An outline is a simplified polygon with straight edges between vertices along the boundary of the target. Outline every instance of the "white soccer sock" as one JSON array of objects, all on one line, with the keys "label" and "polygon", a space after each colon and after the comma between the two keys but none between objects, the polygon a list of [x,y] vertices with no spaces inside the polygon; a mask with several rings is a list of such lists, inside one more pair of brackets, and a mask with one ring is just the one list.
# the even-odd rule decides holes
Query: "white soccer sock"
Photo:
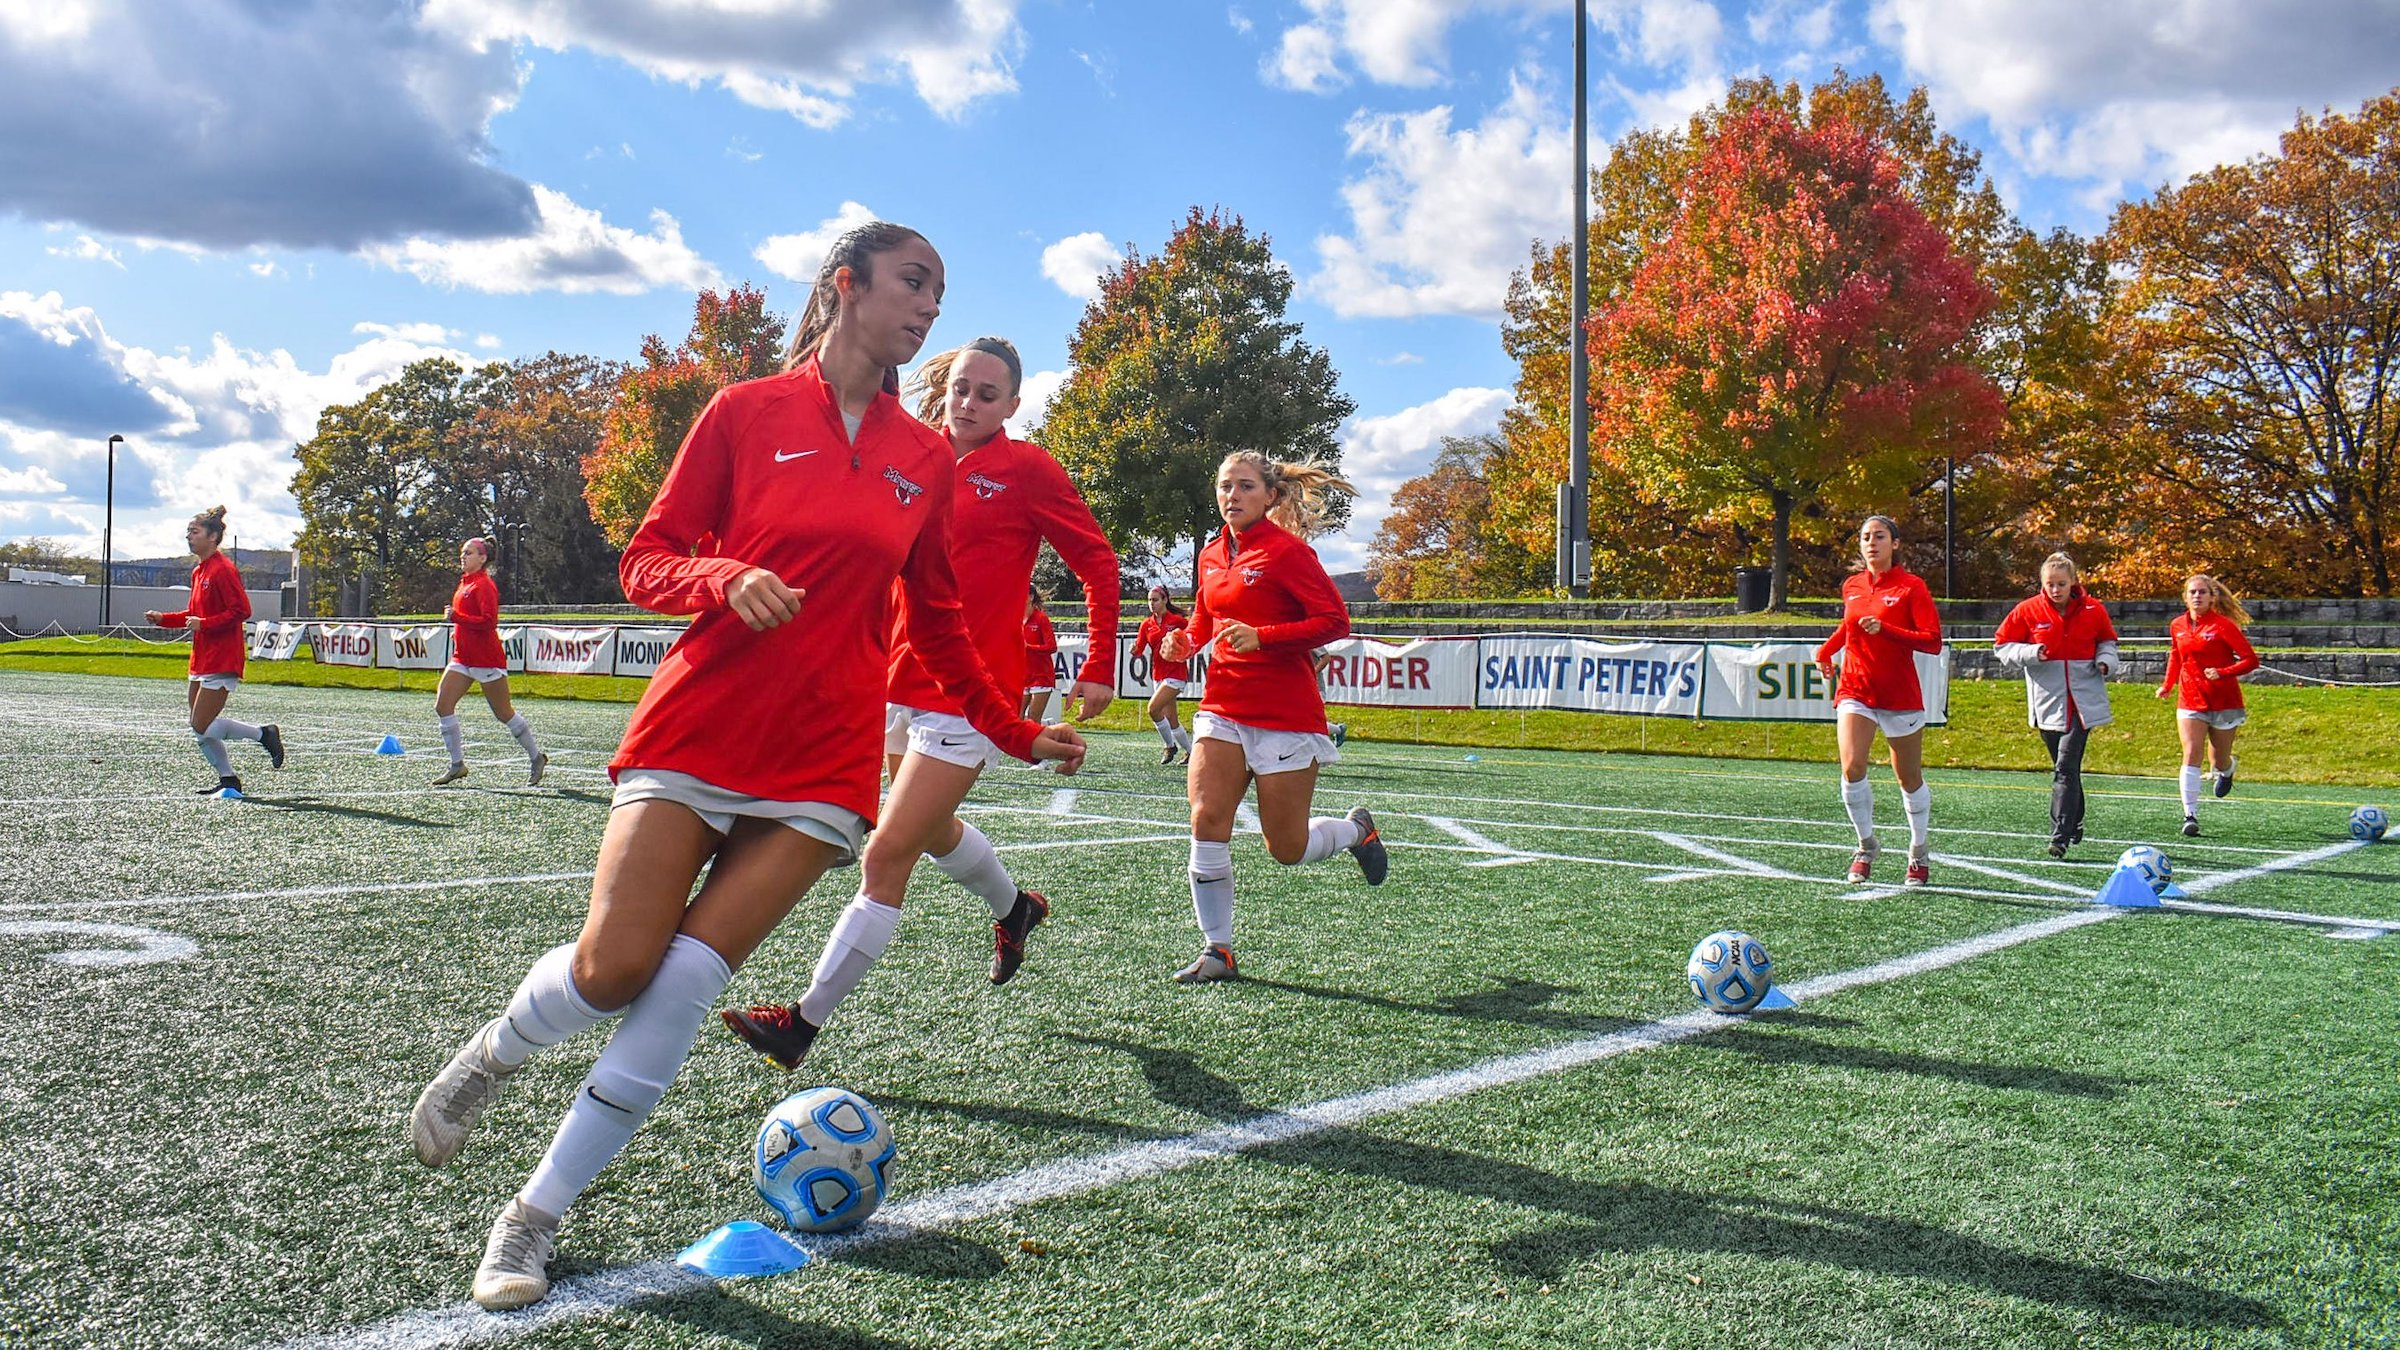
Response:
[{"label": "white soccer sock", "polygon": [[524,750],[530,761],[538,757],[540,752],[529,723],[522,713],[517,713],[503,724]]},{"label": "white soccer sock", "polygon": [[221,779],[233,776],[229,758],[222,739],[207,733],[198,733],[196,739],[200,752]]},{"label": "white soccer sock", "polygon": [[221,740],[238,739],[258,741],[263,739],[261,727],[220,716],[209,725],[204,735]]},{"label": "white soccer sock", "polygon": [[974,825],[963,822],[960,843],[949,853],[932,857],[933,862],[951,879],[985,900],[996,920],[1006,918],[1016,903],[1018,888],[985,835]]},{"label": "white soccer sock", "polygon": [[1207,841],[1195,839],[1190,844],[1188,871],[1197,923],[1206,943],[1230,946],[1233,938],[1234,891],[1229,841]]},{"label": "white soccer sock", "polygon": [[440,736],[453,765],[463,765],[463,732],[459,717],[454,714],[439,717]]},{"label": "white soccer sock", "polygon": [[890,943],[902,914],[900,907],[883,904],[860,893],[842,912],[828,937],[810,986],[799,1002],[800,1017],[821,1028],[833,1012],[859,984]]},{"label": "white soccer sock", "polygon": [[521,1065],[538,1049],[554,1045],[615,1015],[618,1010],[605,1012],[592,1006],[575,987],[571,973],[576,943],[568,942],[548,950],[533,964],[515,992],[502,1016],[491,1025],[487,1046],[494,1059],[511,1066]]},{"label": "white soccer sock", "polygon": [[1924,858],[1929,848],[1930,803],[1931,799],[1930,784],[1921,782],[1917,789],[1903,791],[1902,796],[1910,838],[1911,858]]},{"label": "white soccer sock", "polygon": [[649,984],[633,1003],[578,1091],[548,1150],[517,1199],[547,1214],[563,1215],[585,1188],[622,1149],[682,1068],[705,1018],[731,979],[731,969],[720,955],[698,938],[676,934]]},{"label": "white soccer sock", "polygon": [[1356,845],[1363,837],[1364,831],[1356,822],[1344,817],[1329,818],[1321,817],[1310,819],[1308,838],[1300,863],[1316,862]]},{"label": "white soccer sock", "polygon": [[2231,775],[2238,765],[2238,756],[2228,755],[2225,763],[2216,776],[2223,777]]},{"label": "white soccer sock", "polygon": [[2199,765],[2186,765],[2181,770],[2179,784],[2183,813],[2188,817],[2196,817],[2202,789],[2203,771]]},{"label": "white soccer sock", "polygon": [[1862,778],[1856,781],[1844,779],[1841,786],[1841,800],[1859,840],[1863,843],[1876,837],[1873,806],[1873,789],[1870,779]]},{"label": "white soccer sock", "polygon": [[1178,742],[1176,731],[1171,722],[1164,718],[1154,719],[1154,725],[1164,744],[1170,747],[1176,747]]},{"label": "white soccer sock", "polygon": [[1178,747],[1188,754],[1193,748],[1193,739],[1188,729],[1176,727],[1173,732]]}]

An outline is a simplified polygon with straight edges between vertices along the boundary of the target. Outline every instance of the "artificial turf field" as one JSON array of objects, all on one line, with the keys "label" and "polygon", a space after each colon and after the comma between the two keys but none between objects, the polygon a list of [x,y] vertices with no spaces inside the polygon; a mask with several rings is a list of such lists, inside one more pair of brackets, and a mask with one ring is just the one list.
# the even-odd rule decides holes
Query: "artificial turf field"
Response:
[{"label": "artificial turf field", "polygon": [[[566,1221],[550,1303],[496,1316],[462,1303],[490,1218],[531,1169],[599,1040],[572,1041],[516,1075],[451,1170],[423,1170],[405,1145],[404,1116],[426,1078],[580,917],[624,706],[525,703],[556,765],[529,791],[515,745],[469,701],[471,779],[434,790],[430,701],[419,695],[252,685],[228,712],[284,726],[292,763],[269,774],[255,745],[232,746],[251,801],[207,800],[176,684],[9,672],[0,693],[0,1346],[1623,1345],[2370,1346],[2400,1339],[2400,1101],[2393,1048],[2400,979],[2400,847],[2350,845],[2345,793],[2242,783],[2186,841],[2168,779],[2092,779],[2091,840],[2064,864],[2046,859],[2046,777],[1936,771],[1934,889],[1841,886],[1849,846],[1829,767],[1352,744],[1319,784],[1320,808],[1373,807],[1394,850],[1390,883],[1369,890],[1347,858],[1286,870],[1237,839],[1241,981],[1187,989],[1165,977],[1193,954],[1179,772],[1158,768],[1156,739],[1103,737],[1082,776],[994,769],[970,807],[1018,874],[1057,902],[1015,983],[988,986],[989,913],[927,868],[896,943],[796,1075],[782,1075],[711,1026],[660,1110]],[[768,1217],[749,1187],[747,1143],[768,1104],[820,1081],[879,1103],[899,1138],[893,1194],[873,1225],[798,1273],[714,1285],[669,1264],[675,1252],[725,1219]],[[1694,940],[1721,926],[1759,935],[1800,1008],[1740,1021],[1696,1013],[1681,968]],[[836,873],[736,978],[728,1003],[796,997],[855,873]],[[2132,842],[2166,847],[2193,899],[2181,910],[2117,911],[2079,905]],[[1877,772],[1887,842],[1905,838],[1889,773]],[[387,731],[411,747],[397,760],[370,753]]]}]

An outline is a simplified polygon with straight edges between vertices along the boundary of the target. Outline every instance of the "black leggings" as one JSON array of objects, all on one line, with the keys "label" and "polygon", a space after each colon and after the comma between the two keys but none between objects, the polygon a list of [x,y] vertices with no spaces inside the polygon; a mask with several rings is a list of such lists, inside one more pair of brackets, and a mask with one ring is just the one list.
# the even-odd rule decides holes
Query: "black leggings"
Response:
[{"label": "black leggings", "polygon": [[2078,710],[2071,707],[2068,716],[2067,729],[2063,731],[2039,730],[2054,766],[2051,802],[2052,839],[2054,843],[2066,844],[2081,834],[2085,810],[2085,796],[2081,780],[2082,761],[2090,730],[2083,724]]}]

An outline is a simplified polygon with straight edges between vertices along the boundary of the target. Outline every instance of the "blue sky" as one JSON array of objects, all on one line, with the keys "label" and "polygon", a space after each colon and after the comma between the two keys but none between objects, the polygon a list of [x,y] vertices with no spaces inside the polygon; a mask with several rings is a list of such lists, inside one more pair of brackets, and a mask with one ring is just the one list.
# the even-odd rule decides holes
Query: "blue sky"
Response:
[{"label": "blue sky", "polygon": [[[1056,386],[1092,275],[1126,244],[1154,252],[1190,205],[1223,206],[1269,236],[1297,282],[1293,315],[1330,355],[1359,411],[1343,433],[1346,464],[1365,492],[1353,527],[1320,545],[1336,571],[1358,565],[1392,488],[1427,465],[1441,437],[1494,427],[1513,379],[1495,325],[1510,270],[1568,228],[1571,5],[1561,0],[237,0],[0,0],[0,540],[45,535],[97,552],[105,437],[119,432],[118,553],[173,554],[191,511],[226,501],[243,546],[284,545],[297,529],[289,454],[327,404],[351,400],[430,353],[472,362],[564,350],[628,359],[646,333],[682,334],[695,287],[751,281],[791,313],[829,233],[870,214],[915,225],[945,253],[950,290],[933,349],[986,332],[1011,336],[1026,354],[1032,406]],[[1592,12],[1592,155],[1628,128],[1681,119],[1745,74],[1814,81],[1838,66],[1929,89],[1944,126],[1971,142],[2028,224],[2098,230],[2113,203],[2211,165],[2269,150],[2299,109],[2352,110],[2400,73],[2400,5],[2388,0],[1799,0],[1596,0]]]}]

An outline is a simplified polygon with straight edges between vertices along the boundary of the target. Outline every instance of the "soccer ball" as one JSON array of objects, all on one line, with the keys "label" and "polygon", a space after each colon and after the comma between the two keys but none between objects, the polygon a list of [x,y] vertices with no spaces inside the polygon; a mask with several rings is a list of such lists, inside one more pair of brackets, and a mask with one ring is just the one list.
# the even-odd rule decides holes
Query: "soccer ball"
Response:
[{"label": "soccer ball", "polygon": [[822,1086],[790,1096],[769,1111],[759,1130],[752,1163],[757,1192],[794,1232],[817,1233],[841,1231],[862,1224],[882,1202],[887,1186],[887,1168],[896,1151],[891,1131],[875,1107],[860,1096],[838,1087]]},{"label": "soccer ball", "polygon": [[2349,832],[2352,838],[2367,842],[2376,842],[2384,837],[2389,826],[2389,819],[2383,808],[2371,805],[2358,807],[2352,814],[2349,823]]},{"label": "soccer ball", "polygon": [[2130,869],[2136,872],[2155,894],[2162,894],[2172,881],[2172,864],[2160,850],[2148,845],[2134,845],[2121,854],[2118,865],[2122,869]]},{"label": "soccer ball", "polygon": [[1764,999],[1772,985],[1772,960],[1762,944],[1744,932],[1725,930],[1709,934],[1696,945],[1687,963],[1687,976],[1693,991],[1703,1005],[1716,1012],[1731,1014],[1748,1013]]}]

